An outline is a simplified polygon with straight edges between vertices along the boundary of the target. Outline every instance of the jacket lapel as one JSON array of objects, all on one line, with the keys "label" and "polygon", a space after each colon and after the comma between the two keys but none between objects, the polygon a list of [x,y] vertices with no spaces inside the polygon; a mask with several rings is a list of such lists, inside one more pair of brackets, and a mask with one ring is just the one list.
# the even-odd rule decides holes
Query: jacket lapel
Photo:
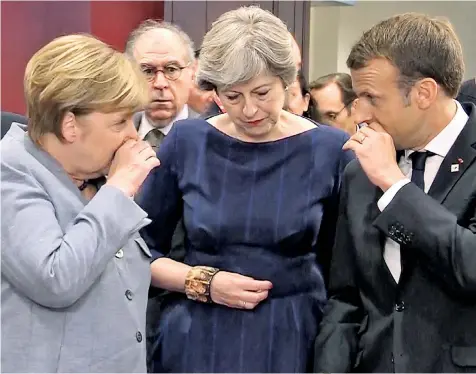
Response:
[{"label": "jacket lapel", "polygon": [[382,196],[384,191],[370,183],[372,194],[371,201],[368,212],[368,219],[371,224],[367,226],[369,231],[365,233],[366,240],[369,244],[366,251],[371,251],[373,252],[368,254],[373,258],[377,259],[379,278],[383,279],[387,278],[389,283],[394,286],[397,285],[386,263],[383,255],[386,241],[386,237],[373,223],[381,212],[377,203]]},{"label": "jacket lapel", "polygon": [[[476,158],[476,107],[469,105],[464,107],[465,111],[470,114],[470,118],[443,161],[431,186],[428,194],[442,204],[451,190],[467,168],[473,163]],[[413,270],[416,260],[415,252],[410,248],[401,245],[400,250],[401,252],[402,270],[399,283],[399,287],[405,284],[409,278]],[[459,171],[453,173],[451,170],[452,165],[459,165]],[[459,163],[458,160],[463,160],[463,163]]]},{"label": "jacket lapel", "polygon": [[[476,106],[469,104],[464,104],[464,109],[470,116],[465,126],[443,161],[431,186],[428,194],[440,203],[442,203],[456,183],[468,168],[476,160]],[[457,172],[454,168],[458,168]]]}]

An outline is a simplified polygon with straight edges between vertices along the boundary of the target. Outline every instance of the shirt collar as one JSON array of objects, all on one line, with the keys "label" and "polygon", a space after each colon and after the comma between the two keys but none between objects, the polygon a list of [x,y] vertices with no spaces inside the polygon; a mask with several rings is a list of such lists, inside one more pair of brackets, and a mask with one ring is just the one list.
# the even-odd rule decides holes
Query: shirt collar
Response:
[{"label": "shirt collar", "polygon": [[[174,123],[179,120],[187,119],[189,115],[189,110],[187,104],[182,109],[172,121],[167,125],[158,129],[165,135],[167,135],[171,129]],[[144,139],[145,136],[152,130],[156,128],[156,127],[152,125],[146,116],[144,111],[142,115],[140,124],[138,132],[140,139]]]},{"label": "shirt collar", "polygon": [[[466,124],[469,118],[459,102],[455,100],[456,108],[457,106],[456,114],[447,126],[434,138],[424,147],[424,151],[429,151],[444,158],[446,156]],[[405,157],[408,158],[414,151],[410,150],[405,150]]]}]

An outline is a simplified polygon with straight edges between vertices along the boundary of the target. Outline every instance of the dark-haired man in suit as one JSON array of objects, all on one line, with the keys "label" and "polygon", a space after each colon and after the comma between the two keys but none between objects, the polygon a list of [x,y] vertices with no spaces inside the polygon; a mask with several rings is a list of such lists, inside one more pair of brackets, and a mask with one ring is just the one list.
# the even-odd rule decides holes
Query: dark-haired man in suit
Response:
[{"label": "dark-haired man in suit", "polygon": [[[339,218],[330,274],[329,298],[315,347],[315,371],[320,372],[476,372],[476,107],[472,104],[462,105],[454,100],[462,80],[464,69],[462,48],[452,27],[448,22],[417,14],[402,14],[385,20],[368,30],[354,46],[347,61],[359,102],[357,113],[360,122],[366,122],[368,126],[360,129],[343,147],[356,153],[358,160],[347,167],[343,182]],[[402,157],[396,159],[396,149]]]}]

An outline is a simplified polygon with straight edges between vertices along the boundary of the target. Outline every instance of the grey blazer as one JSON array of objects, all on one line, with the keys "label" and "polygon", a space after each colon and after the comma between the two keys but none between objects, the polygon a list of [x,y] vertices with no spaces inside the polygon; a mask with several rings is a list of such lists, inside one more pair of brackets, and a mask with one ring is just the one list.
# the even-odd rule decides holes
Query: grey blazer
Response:
[{"label": "grey blazer", "polygon": [[89,203],[56,161],[32,142],[26,133],[26,126],[14,124],[1,143],[1,202],[2,206],[1,233],[1,371],[6,372],[146,372],[145,324],[147,297],[150,280],[150,252],[137,231],[149,223],[145,212],[131,199],[114,187],[104,185]]}]

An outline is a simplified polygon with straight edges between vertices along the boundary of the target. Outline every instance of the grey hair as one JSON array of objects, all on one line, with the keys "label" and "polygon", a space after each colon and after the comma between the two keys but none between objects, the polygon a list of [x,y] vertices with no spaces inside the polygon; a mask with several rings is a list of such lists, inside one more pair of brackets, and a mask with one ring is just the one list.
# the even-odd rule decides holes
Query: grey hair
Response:
[{"label": "grey hair", "polygon": [[196,78],[198,85],[205,89],[227,89],[237,84],[245,83],[263,73],[279,77],[285,86],[292,84],[296,79],[297,71],[293,55],[293,43],[292,36],[282,21],[271,13],[256,6],[249,6],[240,8],[225,13],[216,20],[205,36],[201,47]]},{"label": "grey hair", "polygon": [[125,53],[128,57],[133,58],[133,53],[135,44],[139,38],[148,32],[152,30],[161,29],[165,29],[170,31],[177,35],[181,40],[186,50],[187,57],[189,62],[194,61],[194,44],[190,37],[178,26],[168,22],[157,20],[149,19],[144,21],[135,29],[130,33],[126,42]]}]

